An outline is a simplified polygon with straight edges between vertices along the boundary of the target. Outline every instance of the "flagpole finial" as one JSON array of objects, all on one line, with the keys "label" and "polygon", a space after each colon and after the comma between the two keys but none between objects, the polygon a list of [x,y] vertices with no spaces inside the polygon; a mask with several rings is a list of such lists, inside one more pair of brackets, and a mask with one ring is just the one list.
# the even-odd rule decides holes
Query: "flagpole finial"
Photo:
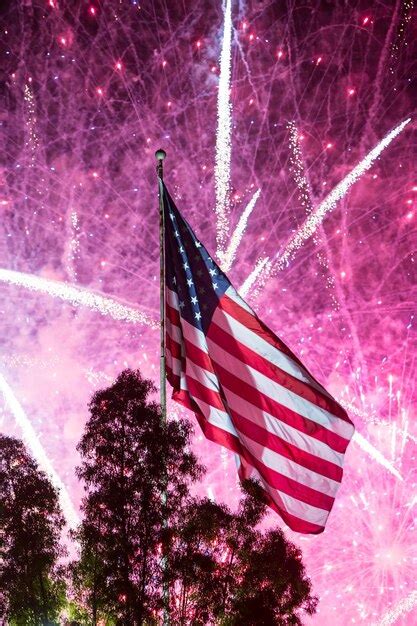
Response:
[{"label": "flagpole finial", "polygon": [[155,153],[155,158],[157,159],[158,163],[156,168],[157,174],[162,180],[163,176],[163,161],[166,157],[166,152],[162,149],[158,149]]}]

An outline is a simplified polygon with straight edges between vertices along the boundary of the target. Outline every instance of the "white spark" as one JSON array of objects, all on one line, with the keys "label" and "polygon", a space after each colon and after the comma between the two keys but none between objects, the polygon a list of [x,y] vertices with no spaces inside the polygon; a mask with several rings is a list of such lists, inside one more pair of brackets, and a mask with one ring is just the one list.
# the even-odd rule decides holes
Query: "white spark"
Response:
[{"label": "white spark", "polygon": [[233,263],[239,244],[240,244],[246,228],[248,220],[253,210],[260,195],[261,191],[259,188],[254,194],[241,215],[236,228],[232,236],[228,247],[222,258],[222,268],[225,272],[229,271]]},{"label": "white spark", "polygon": [[239,289],[239,293],[242,297],[246,296],[249,291],[256,280],[263,270],[265,270],[268,272],[271,265],[271,262],[268,257],[260,257],[257,261],[254,268]]},{"label": "white spark", "polygon": [[324,219],[327,213],[333,210],[339,201],[344,197],[351,186],[367,171],[382,152],[402,131],[412,118],[408,118],[387,134],[360,162],[328,195],[325,199],[308,217],[301,227],[290,239],[286,245],[284,250],[278,257],[274,267],[274,271],[279,271],[286,267],[296,250],[299,249],[305,240],[312,236]]},{"label": "white spark", "polygon": [[215,181],[217,228],[217,253],[220,259],[224,250],[229,228],[229,195],[230,187],[232,107],[230,99],[231,69],[231,49],[232,33],[231,0],[226,0],[224,15],[224,24],[223,41],[220,59],[220,70],[217,103],[217,120],[215,166]]},{"label": "white spark", "polygon": [[134,323],[144,324],[153,328],[157,328],[158,324],[149,316],[132,307],[125,305],[117,299],[113,297],[103,296],[95,292],[63,282],[39,277],[34,275],[4,269],[0,269],[0,281],[10,284],[21,286],[27,289],[47,294],[68,302],[75,306],[82,305],[99,312],[103,315],[112,317],[114,319]]},{"label": "white spark", "polygon": [[384,467],[397,478],[402,481],[403,479],[401,475],[398,471],[382,454],[379,450],[378,450],[359,433],[356,430],[353,439],[353,441],[360,447],[375,461]]},{"label": "white spark", "polygon": [[78,525],[79,521],[78,515],[72,503],[65,486],[56,472],[41,443],[30,421],[26,415],[21,405],[17,399],[11,388],[0,372],[0,389],[3,395],[5,402],[9,407],[17,423],[21,429],[24,439],[30,449],[33,456],[38,463],[40,467],[50,478],[53,484],[59,493],[60,503],[69,527],[74,528]]},{"label": "white spark", "polygon": [[[385,613],[383,617],[377,624],[377,626],[389,626],[397,621],[398,618],[411,611],[415,607],[417,606],[417,592],[415,589],[406,597],[399,601],[397,605],[392,609]],[[411,624],[412,620],[407,623]]]},{"label": "white spark", "polygon": [[70,233],[70,236],[65,251],[66,268],[70,279],[73,283],[77,282],[77,273],[75,265],[79,255],[80,249],[80,230],[77,212],[74,210],[69,210],[67,216],[67,222]]}]

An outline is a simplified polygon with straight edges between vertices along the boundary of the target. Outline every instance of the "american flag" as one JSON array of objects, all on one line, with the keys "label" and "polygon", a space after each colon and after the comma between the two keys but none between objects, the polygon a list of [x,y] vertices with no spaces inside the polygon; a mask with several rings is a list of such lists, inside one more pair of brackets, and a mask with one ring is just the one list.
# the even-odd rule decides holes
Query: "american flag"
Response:
[{"label": "american flag", "polygon": [[344,454],[355,429],[343,408],[312,376],[300,361],[278,337],[260,321],[254,312],[239,295],[180,214],[161,180],[165,222],[166,364],[168,380],[173,388],[173,398],[194,412],[206,437],[232,450],[238,456],[240,479],[254,477],[262,484],[269,504],[293,531],[316,534],[323,531],[342,478]]}]

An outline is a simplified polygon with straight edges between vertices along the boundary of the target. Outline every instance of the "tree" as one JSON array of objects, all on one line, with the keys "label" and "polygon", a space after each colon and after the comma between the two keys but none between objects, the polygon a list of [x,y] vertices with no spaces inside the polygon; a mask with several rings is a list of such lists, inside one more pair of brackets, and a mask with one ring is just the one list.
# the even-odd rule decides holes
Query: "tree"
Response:
[{"label": "tree", "polygon": [[[169,533],[164,520],[175,518],[188,494],[188,482],[195,480],[201,473],[201,469],[192,453],[188,449],[191,428],[187,422],[170,420],[163,425],[159,406],[148,398],[156,390],[150,380],[143,379],[138,371],[125,370],[111,387],[95,394],[89,406],[90,416],[78,448],[83,462],[76,472],[85,484],[86,494],[82,504],[84,519],[75,535],[80,544],[80,559],[71,566],[75,595],[88,610],[92,623],[96,624],[99,619],[127,626],[152,621],[161,610],[163,569],[161,565],[161,552],[168,550]],[[161,496],[165,490],[167,494],[166,505]]]},{"label": "tree", "polygon": [[261,487],[256,483],[247,480],[244,485],[245,494],[236,513],[232,513],[227,507],[216,504],[206,499],[189,501],[187,509],[183,514],[183,523],[178,529],[172,549],[171,571],[173,588],[171,613],[174,624],[187,625],[220,624],[226,626],[280,625],[284,626],[302,624],[300,613],[314,614],[318,599],[311,595],[311,583],[305,574],[300,550],[285,538],[281,530],[262,532],[256,528],[266,514],[266,506]]},{"label": "tree", "polygon": [[58,559],[65,553],[60,544],[60,534],[64,524],[64,519],[59,506],[57,492],[45,474],[39,470],[37,464],[28,454],[21,441],[0,434],[0,490],[1,496],[0,521],[0,616],[10,624],[20,626],[46,624],[57,618],[64,599],[65,588],[62,569],[57,565]]},{"label": "tree", "polygon": [[[84,519],[75,535],[80,544],[80,558],[71,567],[75,595],[88,617],[83,618],[82,609],[76,616],[81,623],[132,626],[160,622],[164,582],[168,585],[171,623],[180,626],[214,624],[227,626],[264,624],[279,625],[301,624],[301,612],[314,613],[317,600],[311,594],[311,584],[305,574],[300,551],[286,539],[280,530],[262,532],[257,528],[268,510],[258,483],[247,481],[238,512],[232,513],[228,507],[190,495],[190,485],[203,473],[190,449],[190,427],[188,422],[172,419],[163,425],[158,405],[148,399],[155,388],[136,371],[125,370],[111,387],[95,394],[90,405],[90,416],[78,448],[83,459],[77,475],[85,482],[86,494],[82,504]],[[167,568],[162,567],[162,554],[167,562]],[[161,496],[165,491],[167,495],[166,505]]]}]

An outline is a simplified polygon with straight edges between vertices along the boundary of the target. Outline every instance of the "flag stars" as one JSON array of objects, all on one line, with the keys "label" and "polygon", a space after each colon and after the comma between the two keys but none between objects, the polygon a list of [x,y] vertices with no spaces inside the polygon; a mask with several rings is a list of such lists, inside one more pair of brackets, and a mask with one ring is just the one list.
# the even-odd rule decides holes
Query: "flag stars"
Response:
[{"label": "flag stars", "polygon": [[193,280],[192,279],[189,279],[188,278],[187,283],[190,288],[193,284]]},{"label": "flag stars", "polygon": [[200,312],[196,312],[195,314],[195,318],[198,322],[201,318],[201,314]]},{"label": "flag stars", "polygon": [[190,269],[189,268],[189,266],[187,262],[186,261],[183,265],[184,270]]},{"label": "flag stars", "polygon": [[196,241],[195,244],[197,248],[200,248],[201,247],[201,243],[198,241]]},{"label": "flag stars", "polygon": [[184,301],[180,301],[179,304],[179,308],[182,309],[186,306],[185,305]]},{"label": "flag stars", "polygon": [[191,303],[195,305],[197,304],[198,300],[196,296],[192,296],[194,297],[191,297]]},{"label": "flag stars", "polygon": [[170,215],[170,219],[173,221],[174,221],[174,217],[175,217],[173,213],[171,211]]},{"label": "flag stars", "polygon": [[214,290],[218,289],[218,284],[214,282],[213,281],[213,286]]},{"label": "flag stars", "polygon": [[210,269],[209,272],[212,277],[216,275],[217,274],[217,270],[215,269]]}]

